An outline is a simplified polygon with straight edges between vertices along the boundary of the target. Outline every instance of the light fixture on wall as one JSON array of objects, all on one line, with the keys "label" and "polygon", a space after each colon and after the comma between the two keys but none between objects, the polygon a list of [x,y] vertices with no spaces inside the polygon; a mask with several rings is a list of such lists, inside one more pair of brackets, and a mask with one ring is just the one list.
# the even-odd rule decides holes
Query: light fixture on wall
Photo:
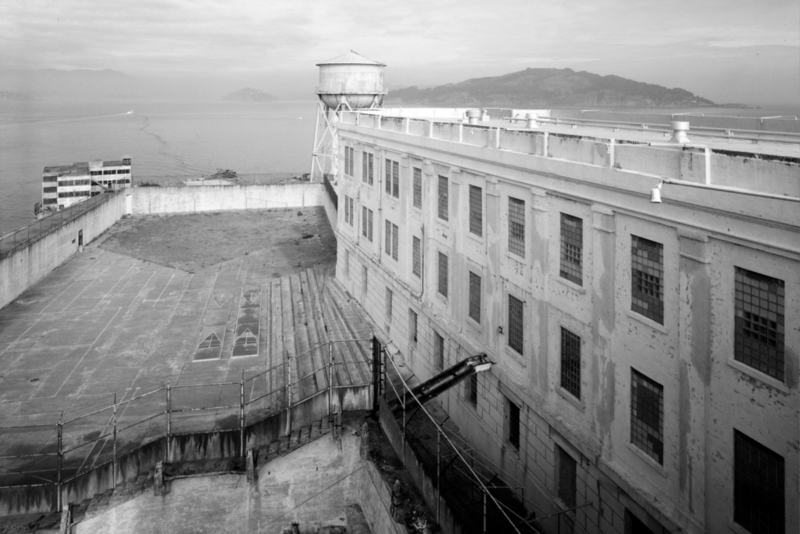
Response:
[{"label": "light fixture on wall", "polygon": [[503,326],[501,325],[502,326],[498,326],[498,332],[499,334],[503,334]]},{"label": "light fixture on wall", "polygon": [[662,203],[661,196],[661,189],[663,185],[664,181],[662,180],[656,187],[651,190],[651,196],[650,203]]}]

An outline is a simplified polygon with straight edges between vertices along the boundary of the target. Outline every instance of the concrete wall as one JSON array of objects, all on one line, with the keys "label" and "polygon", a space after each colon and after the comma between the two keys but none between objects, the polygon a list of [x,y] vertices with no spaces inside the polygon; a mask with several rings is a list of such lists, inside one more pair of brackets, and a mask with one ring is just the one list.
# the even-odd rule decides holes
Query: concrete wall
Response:
[{"label": "concrete wall", "polygon": [[357,476],[356,485],[356,499],[361,506],[373,533],[398,534],[407,534],[408,530],[405,526],[394,521],[391,515],[391,488],[371,461],[364,461],[364,467]]},{"label": "concrete wall", "polygon": [[0,260],[0,308],[6,306],[26,290],[41,280],[78,251],[78,231],[83,231],[84,245],[88,244],[119,220],[125,214],[125,202],[128,189],[114,194],[107,195],[106,200],[77,218],[39,237],[27,246],[16,251]]},{"label": "concrete wall", "polygon": [[[800,211],[794,203],[720,192],[668,186],[669,202],[649,204],[649,190],[670,172],[690,181],[705,181],[705,154],[695,151],[617,144],[617,167],[599,144],[568,135],[555,146],[562,159],[549,158],[398,133],[343,125],[339,131],[343,144],[356,147],[355,176],[340,178],[339,193],[356,199],[354,225],[338,221],[338,262],[349,257],[349,271],[337,265],[337,278],[399,350],[405,362],[422,381],[435,375],[434,334],[445,338],[445,367],[477,352],[486,352],[495,363],[490,372],[480,374],[477,406],[469,404],[462,384],[441,395],[440,402],[476,448],[504,472],[504,479],[523,487],[527,505],[540,516],[559,512],[557,458],[560,448],[577,463],[577,505],[593,503],[574,512],[575,521],[591,531],[625,533],[625,515],[634,516],[655,528],[697,532],[726,530],[733,521],[733,431],[743,431],[785,459],[786,531],[800,529],[800,513],[793,505],[800,497],[798,438],[800,431],[800,397],[798,393],[800,290]],[[785,381],[779,382],[733,360],[733,271],[738,266],[785,281]],[[631,310],[631,241],[633,234],[663,244],[663,320],[660,324]],[[632,368],[663,386],[663,461],[657,462],[630,442]],[[718,180],[760,189],[795,187],[790,177],[798,162],[764,159],[744,160],[721,153],[711,169],[727,169]],[[582,274],[579,284],[561,277],[561,214],[582,220]],[[383,173],[378,171],[373,187],[361,182],[359,158],[364,149],[382,158],[400,162],[400,198],[384,194]],[[580,336],[580,399],[561,388],[561,328]],[[511,197],[525,201],[525,252],[523,258],[508,251],[508,204]],[[524,346],[521,354],[507,346],[509,295],[523,301]],[[521,406],[521,436],[518,450],[507,441],[507,403]],[[481,277],[481,321],[468,317],[469,272]],[[469,186],[481,188],[481,232],[470,232]],[[385,253],[385,220],[399,227],[399,260]],[[437,187],[442,175],[448,182],[448,221],[437,217]],[[438,293],[438,253],[448,256],[448,296]],[[361,205],[375,212],[373,241],[362,236]],[[412,206],[413,168],[422,169],[422,209]],[[422,241],[422,276],[412,273],[412,238]],[[412,339],[410,310],[417,315],[416,340]],[[392,314],[388,315],[385,289],[392,289]],[[545,531],[557,531],[557,523],[543,523]]]},{"label": "concrete wall", "polygon": [[196,212],[300,207],[325,205],[326,193],[322,184],[310,183],[294,183],[290,184],[230,186],[166,187],[137,187],[132,190],[131,214],[138,215],[192,213]]}]

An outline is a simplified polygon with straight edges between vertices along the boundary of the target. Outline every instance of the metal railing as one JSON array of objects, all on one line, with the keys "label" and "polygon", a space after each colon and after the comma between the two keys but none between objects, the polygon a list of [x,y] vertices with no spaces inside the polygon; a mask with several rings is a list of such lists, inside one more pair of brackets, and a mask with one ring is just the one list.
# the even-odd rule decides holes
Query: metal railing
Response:
[{"label": "metal railing", "polygon": [[[112,463],[112,488],[117,486],[117,463],[122,456],[155,440],[165,438],[164,459],[166,463],[172,456],[170,436],[235,432],[239,434],[239,456],[245,456],[246,428],[282,412],[287,412],[286,432],[291,431],[291,409],[319,395],[327,395],[328,416],[332,410],[334,389],[372,386],[370,380],[356,381],[371,376],[370,362],[346,362],[334,348],[338,344],[363,343],[372,338],[356,338],[323,342],[301,354],[286,358],[282,363],[247,376],[243,370],[241,380],[191,384],[168,384],[143,394],[135,394],[126,400],[113,397],[113,403],[65,420],[62,414],[57,423],[49,425],[21,425],[0,427],[0,489],[13,488],[54,487],[57,492],[57,509],[61,509],[65,484]],[[299,378],[292,379],[292,367],[306,372],[297,371]],[[353,366],[366,367],[355,372],[348,368]],[[325,381],[320,384],[319,376],[325,376]],[[322,358],[314,355],[321,352]]]}]

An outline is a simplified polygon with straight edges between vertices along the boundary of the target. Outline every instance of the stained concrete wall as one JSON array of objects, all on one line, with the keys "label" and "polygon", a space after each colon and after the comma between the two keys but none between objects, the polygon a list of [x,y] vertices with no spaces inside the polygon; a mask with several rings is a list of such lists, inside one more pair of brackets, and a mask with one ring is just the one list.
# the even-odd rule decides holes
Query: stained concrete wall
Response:
[{"label": "stained concrete wall", "polygon": [[256,209],[288,208],[325,205],[326,193],[322,184],[310,183],[293,183],[289,184],[231,186],[163,187],[142,187],[132,188],[133,196],[131,204],[131,214],[138,215],[192,213],[199,212]]},{"label": "stained concrete wall", "polygon": [[102,197],[106,200],[77,218],[33,240],[28,246],[19,249],[0,260],[0,308],[6,306],[26,290],[41,280],[57,267],[66,261],[79,250],[77,237],[79,231],[83,231],[84,245],[88,244],[114,224],[125,214],[126,194],[131,190],[125,190]]},{"label": "stained concrete wall", "polygon": [[[628,513],[653,527],[696,532],[724,530],[732,523],[733,430],[757,429],[751,436],[785,459],[786,530],[800,528],[800,513],[790,505],[800,499],[798,439],[800,435],[800,397],[798,387],[800,333],[794,327],[800,314],[800,211],[795,203],[710,191],[669,188],[669,201],[656,206],[649,203],[649,190],[668,173],[696,182],[705,181],[705,156],[695,151],[616,145],[622,169],[603,158],[595,163],[596,146],[584,152],[570,146],[584,141],[566,137],[561,160],[345,125],[340,128],[342,144],[356,147],[355,176],[340,179],[339,192],[375,213],[372,241],[364,237],[360,219],[339,225],[337,278],[358,301],[421,381],[435,374],[434,334],[445,338],[445,367],[476,352],[486,352],[495,363],[490,373],[480,374],[477,406],[472,406],[461,384],[439,397],[443,406],[475,447],[504,472],[504,478],[523,487],[527,505],[540,516],[559,512],[557,459],[560,448],[577,464],[577,505],[575,520],[590,531],[624,533]],[[786,285],[786,380],[780,383],[733,360],[733,266],[740,266],[783,280]],[[631,310],[631,235],[656,241],[664,246],[664,321],[659,324]],[[664,392],[663,461],[658,463],[630,442],[632,368],[661,384]],[[797,161],[758,159],[746,163],[737,156],[712,164],[712,170],[727,169],[718,180],[755,189],[782,188],[791,195]],[[582,220],[582,274],[579,284],[561,277],[561,214]],[[361,181],[359,159],[362,149],[400,164],[400,198],[385,194],[381,171],[372,187]],[[580,397],[576,398],[561,387],[561,328],[577,334],[581,339]],[[511,197],[524,201],[525,252],[522,257],[508,251],[508,204]],[[524,301],[522,354],[508,347],[508,296]],[[481,276],[481,321],[468,317],[469,272]],[[482,226],[478,234],[470,232],[469,185],[480,186]],[[507,440],[509,401],[521,407],[520,447],[513,447]],[[385,221],[399,226],[399,260],[385,253]],[[437,217],[437,186],[442,175],[448,182],[448,221]],[[438,253],[448,255],[447,296],[439,293]],[[413,168],[422,169],[422,208],[412,205]],[[414,236],[422,242],[421,275],[413,274],[412,246]],[[557,531],[557,523],[543,523],[545,531]],[[415,337],[412,333],[411,310],[417,317]],[[393,291],[390,315],[386,289]],[[748,165],[766,165],[753,172]]]}]

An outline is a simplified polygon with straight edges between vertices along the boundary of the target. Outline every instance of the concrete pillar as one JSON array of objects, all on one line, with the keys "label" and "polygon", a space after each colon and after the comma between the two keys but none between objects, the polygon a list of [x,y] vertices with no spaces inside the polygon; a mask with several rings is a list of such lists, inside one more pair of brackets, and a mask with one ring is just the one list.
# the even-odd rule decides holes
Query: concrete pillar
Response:
[{"label": "concrete pillar", "polygon": [[246,457],[246,474],[248,482],[256,482],[258,477],[257,468],[257,451],[251,448],[247,450]]},{"label": "concrete pillar", "polygon": [[[548,284],[547,280],[549,256],[548,250],[550,241],[549,234],[549,201],[546,190],[531,187],[530,203],[532,208],[526,210],[526,218],[531,217],[531,224],[526,219],[526,232],[530,232],[531,236],[528,240],[529,250],[526,250],[526,259],[532,263],[532,294],[534,302],[531,308],[531,330],[534,336],[532,347],[533,353],[533,365],[529,366],[531,375],[530,379],[533,386],[543,392],[549,391],[548,376],[548,314],[549,310],[548,299]],[[503,317],[507,316],[507,309],[501,311]],[[550,273],[550,276],[558,276],[558,273]]]}]

